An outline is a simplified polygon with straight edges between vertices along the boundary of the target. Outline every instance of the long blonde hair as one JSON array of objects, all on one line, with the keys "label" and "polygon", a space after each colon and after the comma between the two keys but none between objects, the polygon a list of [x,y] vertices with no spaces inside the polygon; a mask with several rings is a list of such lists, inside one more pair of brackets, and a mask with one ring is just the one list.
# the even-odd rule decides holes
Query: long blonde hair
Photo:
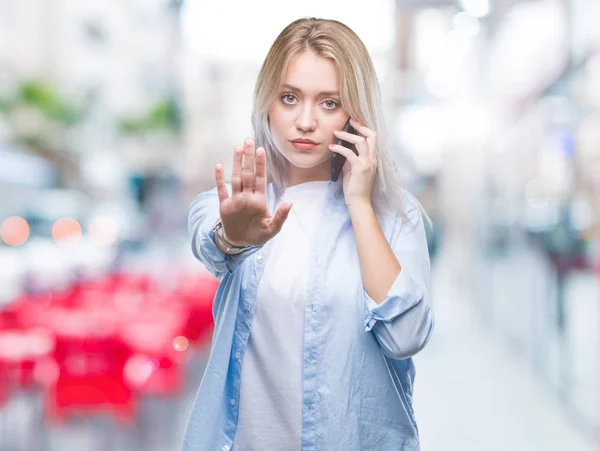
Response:
[{"label": "long blonde hair", "polygon": [[[280,198],[287,185],[287,160],[277,149],[271,134],[268,117],[269,107],[277,98],[284,82],[284,76],[291,60],[297,55],[310,50],[320,56],[332,59],[340,75],[340,98],[342,108],[352,117],[363,123],[377,134],[378,152],[378,167],[373,186],[373,206],[378,218],[392,210],[400,213],[406,217],[403,207],[401,187],[399,173],[390,155],[378,80],[371,58],[364,44],[354,31],[340,21],[310,17],[298,19],[286,26],[273,43],[263,63],[257,78],[254,94],[252,124],[257,145],[266,149],[268,181],[273,183],[276,197]],[[420,208],[431,223],[422,206],[418,203]]]}]

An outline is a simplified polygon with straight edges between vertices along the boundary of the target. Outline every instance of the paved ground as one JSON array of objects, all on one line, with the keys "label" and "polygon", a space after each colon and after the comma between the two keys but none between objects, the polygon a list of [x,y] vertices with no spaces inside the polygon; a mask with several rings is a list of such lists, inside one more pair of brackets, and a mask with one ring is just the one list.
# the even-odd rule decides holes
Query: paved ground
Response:
[{"label": "paved ground", "polygon": [[536,377],[528,360],[514,352],[497,330],[492,330],[475,310],[470,288],[460,283],[461,278],[452,270],[451,253],[443,253],[434,267],[432,279],[436,317],[436,331],[426,349],[416,357],[417,377],[415,392],[415,407],[424,451],[590,451],[594,449],[591,437],[578,427],[578,423],[563,408],[549,385],[543,383]]}]

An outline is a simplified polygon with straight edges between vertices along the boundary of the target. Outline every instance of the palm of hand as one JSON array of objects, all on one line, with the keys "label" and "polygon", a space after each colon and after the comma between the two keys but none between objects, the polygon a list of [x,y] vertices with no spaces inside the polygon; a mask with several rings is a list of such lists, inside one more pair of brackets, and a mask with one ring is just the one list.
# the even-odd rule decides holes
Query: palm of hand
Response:
[{"label": "palm of hand", "polygon": [[240,193],[222,202],[220,206],[220,214],[227,238],[230,242],[239,243],[252,243],[255,245],[263,244],[270,238],[269,234],[268,219],[270,215],[266,206],[267,202],[265,195],[261,193]]},{"label": "palm of hand", "polygon": [[[266,154],[263,148],[260,147],[254,152],[254,140],[246,139],[244,148],[238,146],[235,150],[231,184],[232,192],[230,196],[225,183],[222,166],[217,164],[216,171],[217,190],[219,195],[219,211],[226,240],[235,245],[242,246],[262,245],[279,232],[288,215],[292,204],[286,203],[281,205],[273,215],[269,213],[267,205]],[[256,162],[256,171],[253,169]]]}]

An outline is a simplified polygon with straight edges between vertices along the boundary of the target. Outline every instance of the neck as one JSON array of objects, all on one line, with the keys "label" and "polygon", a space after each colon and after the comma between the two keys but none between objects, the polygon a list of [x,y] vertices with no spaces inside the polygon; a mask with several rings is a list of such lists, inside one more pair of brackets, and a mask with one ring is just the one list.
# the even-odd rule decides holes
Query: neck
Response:
[{"label": "neck", "polygon": [[323,164],[316,167],[307,169],[295,167],[290,164],[288,172],[288,186],[292,186],[313,181],[330,181],[330,165],[329,160]]}]

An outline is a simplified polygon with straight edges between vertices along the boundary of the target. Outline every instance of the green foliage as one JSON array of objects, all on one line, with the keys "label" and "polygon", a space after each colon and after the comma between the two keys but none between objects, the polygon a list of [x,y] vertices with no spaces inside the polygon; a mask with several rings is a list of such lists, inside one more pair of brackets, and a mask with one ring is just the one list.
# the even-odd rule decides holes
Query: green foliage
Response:
[{"label": "green foliage", "polygon": [[124,119],[120,121],[119,128],[122,133],[129,134],[141,134],[156,131],[170,131],[176,133],[180,131],[181,124],[179,110],[177,104],[173,98],[170,97],[156,103],[148,112],[140,117]]},{"label": "green foliage", "polygon": [[79,109],[61,99],[59,95],[54,88],[42,82],[36,81],[27,81],[20,84],[17,93],[17,100],[19,104],[35,107],[46,117],[57,121],[67,126],[74,125],[82,117],[82,109]]},{"label": "green foliage", "polygon": [[75,124],[84,117],[85,110],[83,106],[78,107],[62,99],[54,87],[42,81],[34,80],[26,80],[19,83],[14,93],[8,98],[0,99],[0,113],[7,114],[13,110],[25,106],[32,107],[38,110],[47,119],[54,120],[66,126],[70,126]]}]

